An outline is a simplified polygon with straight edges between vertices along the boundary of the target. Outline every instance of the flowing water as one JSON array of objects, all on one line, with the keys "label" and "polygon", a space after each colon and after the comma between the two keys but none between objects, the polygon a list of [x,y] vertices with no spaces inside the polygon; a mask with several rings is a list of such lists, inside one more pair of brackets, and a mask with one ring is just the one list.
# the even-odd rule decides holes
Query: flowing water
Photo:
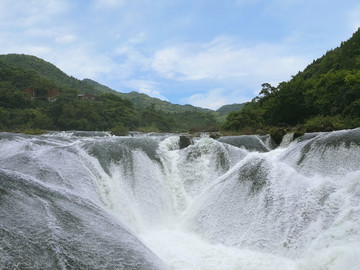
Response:
[{"label": "flowing water", "polygon": [[0,133],[0,269],[113,269],[256,270],[356,270],[360,269],[360,129],[306,135],[292,141],[289,135],[280,147],[273,150],[268,137],[250,136],[224,137],[217,140],[205,137],[195,139],[188,148],[179,149],[179,136],[169,135],[138,134],[128,137],[117,137],[101,132],[62,132],[40,136]]}]

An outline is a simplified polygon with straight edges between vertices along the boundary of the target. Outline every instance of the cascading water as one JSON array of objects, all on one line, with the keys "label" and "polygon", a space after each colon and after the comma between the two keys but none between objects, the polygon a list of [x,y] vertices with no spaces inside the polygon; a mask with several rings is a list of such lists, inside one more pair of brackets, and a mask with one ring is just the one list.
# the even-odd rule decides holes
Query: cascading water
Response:
[{"label": "cascading water", "polygon": [[67,132],[36,136],[0,133],[0,269],[195,269],[244,269],[248,270],[271,269],[298,270],[358,270],[360,262],[360,129],[327,133],[307,134],[293,141],[289,140],[273,151],[266,137],[250,136],[226,137],[215,140],[206,137],[194,139],[194,144],[179,150],[179,136],[170,135],[138,134],[132,137],[115,137],[105,133]]}]

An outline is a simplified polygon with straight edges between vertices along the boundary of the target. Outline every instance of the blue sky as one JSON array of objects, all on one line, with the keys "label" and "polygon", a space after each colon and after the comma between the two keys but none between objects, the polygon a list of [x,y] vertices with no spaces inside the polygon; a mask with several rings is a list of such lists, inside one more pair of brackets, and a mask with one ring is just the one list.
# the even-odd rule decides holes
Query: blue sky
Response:
[{"label": "blue sky", "polygon": [[226,104],[239,103],[251,100],[261,89],[261,84],[267,82],[276,85],[282,81],[286,81],[328,50],[333,49],[349,38],[360,26],[360,1],[354,0],[176,0],[0,0],[0,54],[21,53],[34,55],[54,64],[66,73],[79,79],[90,78],[120,92],[137,91],[178,104],[189,104],[214,109]]}]

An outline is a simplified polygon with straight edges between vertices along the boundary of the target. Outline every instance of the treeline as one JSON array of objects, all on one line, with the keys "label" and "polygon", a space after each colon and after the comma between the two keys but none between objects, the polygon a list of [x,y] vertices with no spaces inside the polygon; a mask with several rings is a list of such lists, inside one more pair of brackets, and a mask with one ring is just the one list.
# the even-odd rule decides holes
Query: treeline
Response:
[{"label": "treeline", "polygon": [[74,88],[58,88],[60,94],[50,103],[47,98],[36,98],[23,91],[30,88],[39,96],[46,96],[51,89],[59,87],[54,83],[38,76],[34,72],[16,68],[0,68],[0,130],[7,131],[33,132],[39,130],[109,130],[118,135],[126,134],[130,130],[138,130],[146,132],[163,132],[182,131],[212,125],[216,122],[213,115],[201,112],[165,113],[156,109],[155,105],[149,106],[143,110],[136,110],[132,102],[110,93],[103,93],[98,96],[96,101],[88,100],[79,100],[77,96],[81,90]]},{"label": "treeline", "polygon": [[258,96],[248,103],[239,111],[230,113],[222,127],[225,130],[246,133],[265,133],[274,127],[296,129],[303,131],[328,131],[332,130],[359,127],[360,123],[360,29],[347,41],[342,43],[340,47],[330,51],[325,55],[308,66],[304,71],[299,73],[287,82],[283,82],[275,87],[265,82]]}]

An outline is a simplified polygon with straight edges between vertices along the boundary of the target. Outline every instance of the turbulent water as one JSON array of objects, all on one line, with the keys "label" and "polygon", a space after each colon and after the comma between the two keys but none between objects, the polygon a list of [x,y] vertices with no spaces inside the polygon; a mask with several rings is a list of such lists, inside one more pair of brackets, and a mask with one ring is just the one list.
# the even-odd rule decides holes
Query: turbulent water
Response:
[{"label": "turbulent water", "polygon": [[215,140],[205,137],[194,139],[193,144],[183,149],[179,149],[179,136],[169,135],[134,134],[130,137],[116,137],[102,132],[67,132],[36,136],[0,133],[0,269],[111,269],[258,270],[327,270],[358,270],[360,266],[360,129],[306,135],[294,140],[287,136],[279,148],[272,149],[269,138],[254,136],[225,137]]}]

